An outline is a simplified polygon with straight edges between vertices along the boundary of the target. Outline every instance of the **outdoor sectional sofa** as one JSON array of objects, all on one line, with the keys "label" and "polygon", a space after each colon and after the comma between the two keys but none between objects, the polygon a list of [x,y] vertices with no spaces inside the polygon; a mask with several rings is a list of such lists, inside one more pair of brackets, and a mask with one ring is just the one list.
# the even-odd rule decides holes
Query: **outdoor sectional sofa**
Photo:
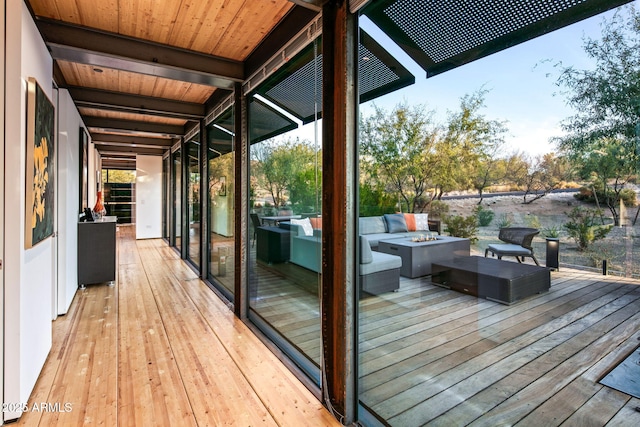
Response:
[{"label": "outdoor sectional sofa", "polygon": [[427,214],[400,214],[386,214],[381,216],[363,217],[359,218],[359,224],[360,234],[366,238],[373,250],[377,249],[380,240],[386,240],[398,238],[415,237],[429,233],[433,233],[440,234],[441,228],[440,221],[434,220],[429,220]]},{"label": "outdoor sectional sofa", "polygon": [[[423,235],[427,233],[439,233],[441,224],[437,221],[428,221],[426,214],[418,217],[417,226],[412,214],[391,214],[381,216],[360,218],[360,258],[359,273],[361,290],[368,293],[376,294],[392,291],[399,288],[399,272],[403,262],[399,256],[377,252],[378,241],[382,240]],[[288,251],[289,261],[319,274],[321,270],[321,229],[313,229],[311,235],[308,229],[305,234],[303,226],[292,222],[281,222],[278,227],[289,231]],[[274,232],[273,238],[283,239]]]},{"label": "outdoor sectional sofa", "polygon": [[[399,286],[400,269],[402,265],[401,257],[371,250],[369,242],[363,235],[359,237],[360,250],[359,277],[361,291],[373,294],[378,294],[397,290]],[[280,227],[290,230],[290,255],[289,262],[299,265],[317,273],[321,273],[321,241],[322,231],[318,229],[313,229],[313,235],[305,235],[302,226],[288,223],[281,223]]]}]

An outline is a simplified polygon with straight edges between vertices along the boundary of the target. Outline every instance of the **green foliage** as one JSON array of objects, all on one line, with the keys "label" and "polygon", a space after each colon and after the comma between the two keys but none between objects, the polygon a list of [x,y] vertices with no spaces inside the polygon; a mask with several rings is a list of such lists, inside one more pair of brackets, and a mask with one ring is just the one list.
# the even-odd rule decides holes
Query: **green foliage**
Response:
[{"label": "green foliage", "polygon": [[457,215],[446,217],[446,226],[444,231],[455,237],[469,238],[472,244],[478,241],[477,234],[478,230],[477,225],[477,218],[474,214],[466,217]]},{"label": "green foliage", "polygon": [[539,219],[536,215],[527,215],[525,221],[528,227],[532,228],[541,229],[542,227],[541,223]]},{"label": "green foliage", "polygon": [[569,220],[564,226],[568,233],[575,241],[579,250],[583,251],[587,249],[593,242],[604,238],[612,228],[614,224],[602,225],[601,223],[602,211],[598,209],[588,209],[580,207],[576,207],[568,214]]},{"label": "green foliage", "polygon": [[503,213],[499,218],[497,224],[498,227],[501,228],[510,227],[512,224],[512,222],[508,215]]},{"label": "green foliage", "polygon": [[412,106],[400,103],[390,112],[375,106],[375,111],[370,117],[364,118],[360,128],[360,166],[363,178],[373,181],[382,186],[401,199],[406,211],[414,212],[416,199],[421,197],[428,191],[433,173],[433,167],[436,163],[434,150],[436,131],[436,127],[433,121],[433,111],[428,111],[424,105]]},{"label": "green foliage", "polygon": [[268,192],[277,208],[288,203],[297,208],[309,206],[316,206],[316,201],[321,190],[320,185],[321,168],[317,163],[320,157],[309,141],[289,140],[279,143],[268,140],[251,147],[252,165],[252,178],[255,177],[256,187]]},{"label": "green foliage", "polygon": [[479,226],[488,226],[494,218],[495,214],[492,210],[483,208],[480,204],[474,210],[474,214],[476,215]]},{"label": "green foliage", "polygon": [[560,234],[560,229],[557,225],[553,225],[549,227],[542,228],[541,233],[543,237],[550,238],[559,238]]},{"label": "green foliage", "polygon": [[382,215],[386,213],[392,213],[396,211],[396,206],[397,200],[390,194],[381,187],[373,187],[365,183],[361,183],[360,188],[359,207],[360,217]]},{"label": "green foliage", "polygon": [[[597,195],[599,201],[607,199],[601,185],[595,188],[595,194],[592,188],[585,187],[581,187],[578,192],[574,196],[577,200],[589,203],[595,203]],[[618,203],[621,199],[626,206],[635,206],[637,203],[637,196],[635,190],[628,188],[623,188],[617,195],[613,201],[613,203]]]},{"label": "green foliage", "polygon": [[449,206],[447,203],[440,200],[434,200],[429,203],[428,208],[428,212],[431,218],[437,219],[446,217],[449,211]]},{"label": "green foliage", "polygon": [[362,179],[370,180],[380,184],[399,198],[403,211],[416,212],[424,210],[429,201],[450,190],[476,188],[480,192],[488,186],[502,179],[502,170],[497,168],[496,157],[504,143],[504,136],[508,130],[503,122],[488,119],[481,114],[487,90],[481,90],[461,98],[459,109],[448,114],[447,122],[440,124],[435,122],[434,113],[422,105],[414,106],[399,104],[391,112],[377,107],[371,116],[363,118],[360,128],[360,167]]},{"label": "green foliage", "polygon": [[586,39],[583,47],[588,56],[596,63],[588,69],[561,66],[557,84],[565,89],[568,105],[577,113],[563,121],[562,126],[566,136],[555,138],[561,150],[567,154],[579,170],[581,177],[601,186],[605,198],[599,199],[600,204],[608,208],[614,220],[614,224],[619,225],[619,194],[636,172],[640,159],[640,152],[637,148],[637,137],[640,127],[638,120],[640,113],[640,13],[632,5],[618,10],[611,19],[603,20],[601,39]]}]

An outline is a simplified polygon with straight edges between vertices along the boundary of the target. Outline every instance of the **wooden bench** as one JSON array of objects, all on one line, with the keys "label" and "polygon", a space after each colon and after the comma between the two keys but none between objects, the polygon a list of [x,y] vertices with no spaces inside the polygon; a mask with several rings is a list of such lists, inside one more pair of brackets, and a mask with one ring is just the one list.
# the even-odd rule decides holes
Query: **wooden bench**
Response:
[{"label": "wooden bench", "polygon": [[489,252],[496,256],[500,259],[504,256],[515,256],[518,262],[521,263],[525,257],[531,257],[537,266],[540,266],[536,258],[531,244],[533,239],[540,231],[534,228],[518,227],[506,227],[500,229],[498,239],[506,243],[502,244],[489,244],[485,252],[485,258]]}]

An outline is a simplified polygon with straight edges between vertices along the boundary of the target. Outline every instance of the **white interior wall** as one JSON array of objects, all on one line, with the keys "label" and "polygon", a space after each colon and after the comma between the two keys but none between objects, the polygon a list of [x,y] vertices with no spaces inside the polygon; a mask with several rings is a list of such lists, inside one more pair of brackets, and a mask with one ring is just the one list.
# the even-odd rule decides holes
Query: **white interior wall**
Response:
[{"label": "white interior wall", "polygon": [[162,238],[162,157],[158,156],[150,156],[138,155],[136,158],[136,186],[135,190],[136,198],[136,211],[135,215],[136,229],[136,239],[157,238]]},{"label": "white interior wall", "polygon": [[[21,0],[5,0],[6,27],[5,36],[6,57],[12,60],[6,62],[5,75],[5,104],[12,107],[6,109],[4,118],[6,147],[5,152],[5,205],[13,208],[5,211],[5,260],[4,264],[5,282],[4,379],[4,402],[26,402],[33,388],[51,347],[52,338],[51,321],[55,314],[52,310],[52,291],[55,281],[53,261],[55,245],[54,238],[49,238],[28,250],[24,250],[25,216],[26,111],[27,77],[35,77],[49,97],[53,100],[52,77],[52,60],[26,7]],[[20,414],[12,412],[4,412],[5,420],[15,419]]]},{"label": "white interior wall", "polygon": [[84,125],[68,91],[61,88],[59,91],[58,112],[58,197],[57,201],[58,221],[58,274],[56,310],[58,314],[65,314],[68,310],[78,287],[77,276],[77,224],[80,211],[79,201],[80,187],[80,127]]},{"label": "white interior wall", "polygon": [[[0,403],[4,404],[6,402],[4,398],[4,349],[4,286],[4,269],[0,269],[0,328],[3,338],[0,344]],[[0,260],[4,261],[4,212],[5,208],[4,201],[4,173],[0,171],[0,243]],[[0,58],[2,58],[2,63],[0,67],[0,82],[4,82],[0,86],[0,117],[4,121],[5,113],[5,95],[4,88],[5,76],[4,72],[7,60],[5,53],[4,39],[0,46]],[[4,128],[0,135],[0,165],[4,165],[4,155],[6,139],[5,139]],[[5,34],[5,9],[0,7],[0,34]],[[3,425],[3,417],[0,417],[0,425]]]}]

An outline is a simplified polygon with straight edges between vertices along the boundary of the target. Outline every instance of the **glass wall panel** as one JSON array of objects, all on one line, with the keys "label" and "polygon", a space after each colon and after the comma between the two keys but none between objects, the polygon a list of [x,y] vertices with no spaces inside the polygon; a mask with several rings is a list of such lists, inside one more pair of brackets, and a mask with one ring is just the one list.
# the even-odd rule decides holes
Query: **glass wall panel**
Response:
[{"label": "glass wall panel", "polygon": [[187,217],[188,223],[187,250],[187,259],[196,266],[200,266],[200,169],[200,146],[199,133],[186,143],[187,162],[188,174],[187,199]]},{"label": "glass wall panel", "polygon": [[[248,111],[250,146],[249,232],[250,240],[249,275],[250,319],[255,323],[316,382],[320,384],[321,344],[319,294],[321,266],[322,220],[320,200],[321,184],[321,144],[318,121],[313,119],[306,125],[294,118],[296,111],[288,114],[256,94],[248,99]],[[295,95],[304,92],[302,85],[314,87],[314,71],[319,85],[320,69],[311,57],[311,84],[305,79],[287,79],[286,75],[275,75],[264,84],[272,89],[272,97],[278,98],[277,93]],[[308,103],[312,110],[321,100],[312,96]],[[291,62],[300,61],[300,55]]]},{"label": "glass wall panel", "polygon": [[234,143],[234,139],[232,131],[234,120],[233,109],[231,108],[207,126],[208,150],[208,186],[209,208],[208,218],[209,240],[208,254],[209,266],[209,278],[215,284],[221,286],[221,290],[231,299],[234,292],[234,260],[235,242],[234,237],[235,217],[235,208]]},{"label": "glass wall panel", "polygon": [[162,199],[163,203],[162,216],[162,235],[165,240],[169,240],[170,236],[170,181],[170,156],[163,157],[162,189]]},{"label": "glass wall panel", "polygon": [[173,245],[180,251],[182,247],[182,162],[181,153],[182,149],[181,148],[172,153],[173,165],[172,175],[173,189],[173,207],[172,218],[173,222],[172,226],[174,239],[173,240]]}]

